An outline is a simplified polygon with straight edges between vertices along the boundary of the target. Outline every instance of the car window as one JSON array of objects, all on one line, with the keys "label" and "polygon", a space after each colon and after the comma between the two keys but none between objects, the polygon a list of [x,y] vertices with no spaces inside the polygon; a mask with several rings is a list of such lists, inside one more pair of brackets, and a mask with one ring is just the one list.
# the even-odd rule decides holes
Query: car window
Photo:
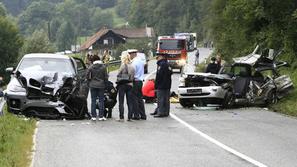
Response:
[{"label": "car window", "polygon": [[86,68],[83,62],[79,59],[75,59],[77,66],[77,71],[81,71],[86,69]]},{"label": "car window", "polygon": [[233,72],[235,76],[240,76],[244,75],[245,76],[249,74],[249,73],[246,67],[242,66],[234,66],[233,68]]},{"label": "car window", "polygon": [[55,72],[66,73],[75,74],[75,71],[71,63],[68,59],[47,58],[39,58],[33,57],[35,58],[24,58],[21,62],[18,68],[19,71],[44,71]]}]

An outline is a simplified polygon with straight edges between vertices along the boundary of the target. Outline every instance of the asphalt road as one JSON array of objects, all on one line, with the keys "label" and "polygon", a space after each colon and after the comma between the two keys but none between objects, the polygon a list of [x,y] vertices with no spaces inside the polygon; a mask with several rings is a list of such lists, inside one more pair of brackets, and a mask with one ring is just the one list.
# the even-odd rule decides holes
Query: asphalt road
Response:
[{"label": "asphalt road", "polygon": [[[259,108],[247,108],[230,110],[200,109],[196,108],[190,109],[184,109],[178,104],[171,104],[171,117],[165,118],[154,118],[148,115],[148,120],[142,121],[125,122],[121,123],[114,120],[118,117],[118,110],[116,105],[113,113],[114,118],[104,122],[99,122],[93,123],[88,120],[78,121],[51,121],[43,120],[39,122],[38,131],[36,138],[36,147],[33,166],[38,167],[111,167],[154,167],[158,166],[163,167],[181,166],[186,167],[236,167],[253,166],[294,167],[297,163],[297,135],[296,131],[297,123],[296,119],[285,116]],[[175,73],[173,77],[173,90],[177,90],[179,74]],[[210,54],[210,50],[201,48],[200,53],[202,59]],[[145,104],[147,114],[153,111],[156,106],[153,104]],[[149,67],[149,71],[152,72],[156,69],[155,61],[150,61]],[[194,62],[194,53],[191,53],[189,59],[190,64]],[[111,73],[110,78],[114,80],[116,73]]]}]

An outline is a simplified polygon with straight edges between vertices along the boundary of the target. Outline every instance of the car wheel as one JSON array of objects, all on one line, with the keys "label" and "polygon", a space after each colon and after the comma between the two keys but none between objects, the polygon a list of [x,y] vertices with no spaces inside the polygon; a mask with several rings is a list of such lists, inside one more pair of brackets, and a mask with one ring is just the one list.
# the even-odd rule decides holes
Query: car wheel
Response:
[{"label": "car wheel", "polygon": [[271,90],[268,94],[268,99],[267,97],[266,104],[270,105],[268,104],[276,104],[278,100],[276,93],[276,91],[275,90]]},{"label": "car wheel", "polygon": [[194,104],[196,105],[194,106],[199,107],[206,107],[208,105],[204,102],[206,101],[200,100]]},{"label": "car wheel", "polygon": [[234,97],[232,92],[230,91],[229,90],[226,94],[222,104],[223,109],[224,108],[230,108],[234,106]]},{"label": "car wheel", "polygon": [[193,103],[186,99],[179,99],[179,101],[182,107],[187,108],[193,107]]}]

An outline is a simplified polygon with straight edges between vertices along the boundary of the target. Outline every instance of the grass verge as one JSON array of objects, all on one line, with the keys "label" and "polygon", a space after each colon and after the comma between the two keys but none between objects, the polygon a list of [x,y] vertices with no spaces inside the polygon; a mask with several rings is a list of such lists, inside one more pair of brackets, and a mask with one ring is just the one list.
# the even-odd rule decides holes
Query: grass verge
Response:
[{"label": "grass verge", "polygon": [[7,112],[8,111],[4,110],[4,116],[0,117],[0,167],[25,167],[30,165],[31,159],[31,155],[33,140],[32,136],[36,127],[36,121],[32,119],[25,120]]}]

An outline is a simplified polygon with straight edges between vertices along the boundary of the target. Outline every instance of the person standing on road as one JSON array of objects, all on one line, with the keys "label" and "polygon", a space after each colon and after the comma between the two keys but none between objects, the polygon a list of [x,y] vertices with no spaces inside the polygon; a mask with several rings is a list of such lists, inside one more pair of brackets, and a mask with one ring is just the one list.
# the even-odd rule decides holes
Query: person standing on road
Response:
[{"label": "person standing on road", "polygon": [[198,48],[195,54],[195,65],[198,65],[199,63],[199,53],[200,55],[199,50]]},{"label": "person standing on road", "polygon": [[172,70],[167,60],[163,54],[159,53],[157,56],[157,70],[155,82],[155,88],[157,91],[157,108],[154,113],[150,114],[157,118],[160,117],[167,117],[169,116],[170,108],[170,92],[172,80],[171,78],[172,72]]},{"label": "person standing on road", "polygon": [[119,101],[119,120],[117,121],[123,122],[124,120],[124,97],[126,94],[126,98],[128,109],[128,121],[131,121],[132,117],[133,108],[132,98],[131,100],[132,94],[132,90],[135,72],[133,67],[131,63],[130,56],[128,52],[123,52],[121,56],[121,59],[122,63],[118,73],[118,76],[123,76],[122,73],[130,78],[127,80],[120,80],[121,77],[118,77],[117,84],[118,95]]},{"label": "person standing on road", "polygon": [[134,67],[135,71],[135,73],[133,85],[133,90],[132,88],[133,94],[133,115],[132,119],[136,120],[143,119],[141,120],[146,120],[146,117],[144,104],[142,92],[142,88],[144,77],[144,63],[137,55],[137,50],[133,49],[129,50],[128,51],[128,52],[130,55],[132,62],[132,66]]},{"label": "person standing on road", "polygon": [[99,115],[98,113],[99,119],[97,120],[101,121],[105,121],[106,119],[104,116],[104,108],[105,110],[104,103],[104,98],[105,84],[108,80],[108,76],[107,71],[105,66],[102,62],[98,56],[93,56],[93,64],[88,68],[87,73],[91,95],[91,116],[92,116],[91,120],[96,121],[97,116],[96,107],[96,100],[99,99]]}]

